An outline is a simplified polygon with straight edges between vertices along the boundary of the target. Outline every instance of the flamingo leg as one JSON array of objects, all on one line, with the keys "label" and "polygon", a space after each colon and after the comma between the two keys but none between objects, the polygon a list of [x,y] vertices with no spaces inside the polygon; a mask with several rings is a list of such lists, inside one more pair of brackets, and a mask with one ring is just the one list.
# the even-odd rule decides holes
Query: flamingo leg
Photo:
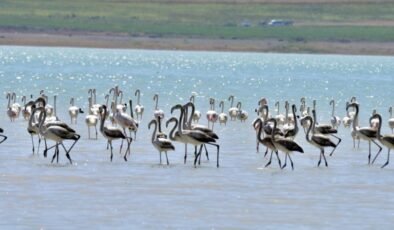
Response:
[{"label": "flamingo leg", "polygon": [[[44,152],[44,157],[48,156],[47,155],[47,151],[51,149],[56,147],[56,144],[50,147],[45,149]],[[55,152],[56,154],[56,150],[55,148]],[[52,161],[53,161],[53,160],[52,159]]]},{"label": "flamingo leg", "polygon": [[[7,136],[3,135],[0,134],[0,137],[3,137],[3,139],[4,140],[0,141],[0,144],[4,142],[7,138]],[[34,154],[34,149],[33,152]]]},{"label": "flamingo leg", "polygon": [[66,153],[66,156],[70,162],[70,164],[72,164],[72,160],[69,154],[69,152],[65,147],[62,142],[61,144]]},{"label": "flamingo leg", "polygon": [[281,169],[285,168],[287,164],[287,153],[285,156],[285,161],[284,165],[282,165]]},{"label": "flamingo leg", "polygon": [[341,138],[340,138],[337,136],[332,134],[330,135],[334,137],[334,138],[338,139],[338,142],[336,144],[336,148],[335,146],[330,154],[330,156],[332,156],[337,147],[341,142],[342,141]]},{"label": "flamingo leg", "polygon": [[[268,147],[267,146],[264,156],[265,158],[268,153]],[[271,154],[272,154],[272,153],[271,152]]]},{"label": "flamingo leg", "polygon": [[209,161],[209,157],[207,148],[205,144],[203,145],[205,149],[206,155],[207,160]]},{"label": "flamingo leg", "polygon": [[275,151],[275,155],[276,154],[279,166],[281,169],[281,161],[279,157],[278,151]]},{"label": "flamingo leg", "polygon": [[[185,151],[184,160],[184,164],[186,164],[187,154],[187,144],[185,144]],[[197,151],[198,150],[195,150],[195,155]]]},{"label": "flamingo leg", "polygon": [[[200,149],[199,152],[195,154],[194,167],[196,167],[196,164],[198,159],[201,154],[202,150],[202,145],[200,145]],[[197,151],[197,147],[195,145],[195,147]]]},{"label": "flamingo leg", "polygon": [[98,138],[97,125],[95,125],[95,129],[96,141]]},{"label": "flamingo leg", "polygon": [[167,151],[165,151],[166,158],[167,162],[167,165],[169,165],[168,154],[167,156]]},{"label": "flamingo leg", "polygon": [[380,168],[383,168],[389,164],[390,152],[390,147],[388,150],[387,160],[385,164],[381,166],[383,167]]},{"label": "flamingo leg", "polygon": [[379,147],[379,151],[378,152],[374,158],[372,162],[373,165],[375,161],[380,153],[382,149],[383,148],[379,145],[373,140],[371,140],[373,143]]},{"label": "flamingo leg", "polygon": [[291,163],[292,170],[294,170],[294,165],[292,160],[289,154],[287,154]]},{"label": "flamingo leg", "polygon": [[268,162],[265,166],[266,167],[267,167],[271,164],[273,153],[273,149],[271,152],[270,158]]},{"label": "flamingo leg", "polygon": [[319,167],[321,162],[322,156],[322,149],[320,152],[319,160],[317,166],[318,167]]},{"label": "flamingo leg", "polygon": [[34,156],[35,152],[35,147],[34,143],[33,134],[31,134],[32,148],[32,153]]},{"label": "flamingo leg", "polygon": [[216,146],[217,150],[217,168],[219,168],[219,152],[220,146],[218,144],[210,143],[205,143],[211,145]]},{"label": "flamingo leg", "polygon": [[110,148],[111,152],[110,159],[112,163],[113,157],[113,150],[112,141],[109,141]]},{"label": "flamingo leg", "polygon": [[328,167],[328,163],[325,156],[324,149],[323,147],[322,151],[322,155],[325,162],[325,166]]},{"label": "flamingo leg", "polygon": [[54,147],[55,147],[55,151],[51,161],[52,164],[55,159],[57,155],[57,149],[58,151],[57,146],[57,142],[56,145],[53,146],[48,149],[45,150],[48,150]]}]

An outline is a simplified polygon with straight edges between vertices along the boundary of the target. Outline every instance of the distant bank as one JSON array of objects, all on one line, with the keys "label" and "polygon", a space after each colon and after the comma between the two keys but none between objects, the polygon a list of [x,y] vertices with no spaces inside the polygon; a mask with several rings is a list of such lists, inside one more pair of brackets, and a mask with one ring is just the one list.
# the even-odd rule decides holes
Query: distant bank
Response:
[{"label": "distant bank", "polygon": [[225,39],[191,38],[181,38],[173,37],[163,38],[139,36],[130,36],[126,34],[100,33],[83,32],[71,33],[66,31],[48,32],[23,32],[11,30],[0,30],[0,45],[35,46],[70,47],[105,48],[134,49],[178,50],[213,51],[257,52],[290,53],[308,53],[331,54],[370,55],[394,55],[394,42],[360,42],[320,41],[280,41],[273,39],[266,39],[262,40],[254,39]]}]

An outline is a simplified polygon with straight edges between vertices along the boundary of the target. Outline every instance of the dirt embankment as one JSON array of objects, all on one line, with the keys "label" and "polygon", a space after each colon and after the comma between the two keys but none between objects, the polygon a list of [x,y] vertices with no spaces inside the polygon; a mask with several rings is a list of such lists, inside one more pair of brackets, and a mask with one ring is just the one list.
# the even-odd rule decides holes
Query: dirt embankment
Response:
[{"label": "dirt embankment", "polygon": [[107,48],[134,49],[153,49],[176,50],[222,51],[270,52],[289,53],[325,53],[367,55],[394,55],[394,42],[381,43],[367,42],[288,42],[273,40],[207,39],[192,38],[162,38],[140,37],[133,37],[123,34],[91,33],[63,31],[59,31],[47,33],[8,31],[0,31],[0,45],[37,46],[72,47]]}]

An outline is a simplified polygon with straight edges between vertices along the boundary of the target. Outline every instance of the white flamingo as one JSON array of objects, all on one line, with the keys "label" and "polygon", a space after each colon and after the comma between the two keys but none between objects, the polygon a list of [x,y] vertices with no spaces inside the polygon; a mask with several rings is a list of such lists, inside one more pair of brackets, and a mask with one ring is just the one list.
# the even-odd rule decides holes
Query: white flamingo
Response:
[{"label": "white flamingo", "polygon": [[229,95],[228,101],[232,102],[230,103],[230,107],[228,111],[230,118],[230,120],[236,120],[238,113],[238,108],[233,106],[234,101],[234,97],[232,94],[230,97]]},{"label": "white flamingo", "polygon": [[248,117],[248,113],[244,110],[242,108],[242,103],[240,102],[238,102],[237,105],[238,112],[237,117],[241,122],[245,122],[246,121]]},{"label": "white flamingo", "polygon": [[158,104],[159,96],[158,94],[155,94],[153,98],[153,99],[155,102],[155,107],[154,116],[157,120],[158,118],[159,116],[163,121],[164,117],[164,111],[158,108]]},{"label": "white flamingo", "polygon": [[226,125],[228,118],[226,113],[224,113],[224,101],[221,101],[219,104],[219,109],[221,106],[221,113],[219,115],[218,120],[219,118],[219,123],[222,124]]},{"label": "white flamingo", "polygon": [[275,105],[277,111],[277,115],[275,117],[278,126],[283,125],[284,125],[285,121],[285,116],[282,114],[280,114],[280,103],[278,100],[275,104]]},{"label": "white flamingo", "polygon": [[8,100],[7,110],[7,114],[10,119],[11,122],[15,121],[16,117],[17,119],[18,112],[17,108],[11,106],[11,100],[12,96],[11,93],[7,93],[6,97]]},{"label": "white flamingo", "polygon": [[21,111],[23,118],[28,121],[30,117],[32,109],[31,110],[31,106],[33,102],[34,101],[29,101],[32,103],[28,104],[26,101],[26,96],[23,96],[21,102],[22,100],[23,106],[23,107]]},{"label": "white flamingo", "polygon": [[393,107],[390,107],[389,109],[390,117],[388,121],[389,126],[393,134],[394,132],[394,122],[393,111]]},{"label": "white flamingo", "polygon": [[[348,110],[346,113],[346,116],[342,119],[343,125],[345,128],[350,127],[351,124],[353,120],[353,119],[350,115]],[[346,102],[346,106],[350,105],[349,104],[349,102]]]},{"label": "white flamingo", "polygon": [[335,114],[335,101],[333,98],[330,102],[330,105],[332,105],[331,122],[332,127],[336,128],[337,130],[338,128],[339,127],[341,123],[341,119],[337,116]]},{"label": "white flamingo", "polygon": [[[201,118],[201,112],[197,110],[195,110],[192,116],[192,118],[193,122],[198,123],[200,118]],[[195,106],[195,95],[192,95],[190,98],[190,102],[192,102]]]},{"label": "white flamingo", "polygon": [[71,124],[77,124],[77,120],[79,113],[83,113],[82,109],[74,105],[74,100],[73,96],[70,100],[70,106],[68,112],[69,110],[70,120]]},{"label": "white flamingo", "polygon": [[89,104],[89,113],[85,118],[85,122],[88,128],[88,138],[91,139],[91,137],[90,128],[93,127],[95,128],[95,138],[97,141],[97,134],[98,136],[97,127],[98,122],[99,116],[98,118],[99,113],[99,109],[97,112],[97,116],[94,112],[96,110],[91,110],[92,106],[92,98],[90,97],[88,98]]},{"label": "white flamingo", "polygon": [[135,107],[134,112],[135,110],[137,120],[141,121],[142,117],[144,110],[144,106],[140,104],[140,96],[141,94],[139,89],[138,88],[135,92],[135,96],[137,96],[137,105]]},{"label": "white flamingo", "polygon": [[212,98],[211,97],[209,102],[210,104],[210,108],[207,112],[206,115],[208,122],[208,128],[210,127],[210,123],[212,123],[212,129],[211,127],[212,131],[214,127],[214,122],[215,124],[218,118],[218,115],[216,111],[215,110],[215,100]]}]

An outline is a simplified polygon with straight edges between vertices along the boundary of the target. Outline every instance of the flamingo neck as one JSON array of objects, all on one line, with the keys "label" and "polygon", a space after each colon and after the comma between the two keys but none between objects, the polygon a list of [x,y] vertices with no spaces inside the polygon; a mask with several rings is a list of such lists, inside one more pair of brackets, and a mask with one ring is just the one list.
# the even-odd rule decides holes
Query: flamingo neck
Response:
[{"label": "flamingo neck", "polygon": [[[154,142],[156,136],[157,130],[157,125],[158,127],[157,122],[156,120],[152,120],[153,123],[155,127],[154,126],[154,131],[153,131],[151,139],[152,143]],[[150,124],[152,124],[151,122]]]},{"label": "flamingo neck", "polygon": [[306,139],[308,142],[312,142],[311,141],[309,137],[310,131],[315,129],[315,122],[312,118],[311,120],[311,117],[308,117],[304,119],[307,120],[311,123],[310,124],[306,133]]},{"label": "flamingo neck", "polygon": [[174,126],[171,130],[169,134],[170,139],[173,140],[175,139],[175,134],[174,133],[176,129],[178,124],[178,120],[176,119],[174,119],[175,126],[174,124]]}]

